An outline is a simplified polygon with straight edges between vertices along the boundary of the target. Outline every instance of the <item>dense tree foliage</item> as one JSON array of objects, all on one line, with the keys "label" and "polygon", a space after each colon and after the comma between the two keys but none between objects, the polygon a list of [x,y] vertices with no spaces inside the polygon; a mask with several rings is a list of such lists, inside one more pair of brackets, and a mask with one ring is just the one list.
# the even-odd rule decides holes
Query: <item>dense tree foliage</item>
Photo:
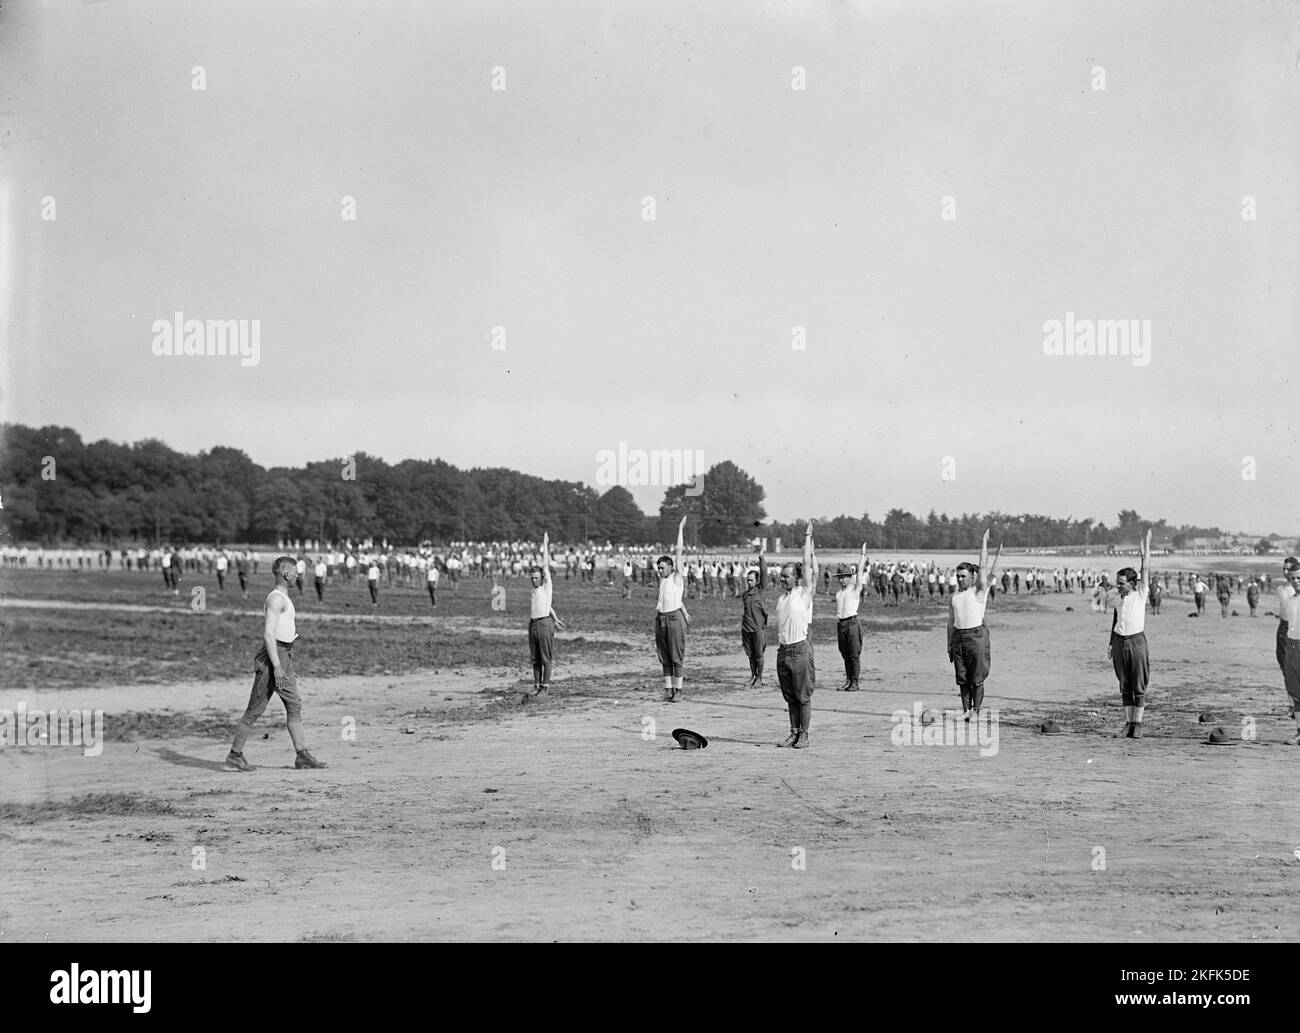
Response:
[{"label": "dense tree foliage", "polygon": [[[547,480],[504,468],[461,470],[441,460],[404,460],[394,465],[367,454],[311,462],[302,468],[262,468],[239,450],[223,447],[187,456],[152,438],[128,446],[103,440],[87,444],[70,428],[2,425],[0,433],[0,539],[58,544],[177,542],[272,542],[280,538],[373,539],[408,544],[429,540],[533,540],[545,528],[556,542],[672,543],[681,515],[688,515],[687,544],[721,548],[765,535],[801,543],[806,520],[765,523],[764,488],[730,460],[715,464],[698,482],[667,488],[658,516],[644,515],[626,487],[612,486],[603,495],[582,483]],[[824,548],[919,549],[974,549],[987,527],[995,540],[1013,548],[1132,545],[1150,525],[1156,541],[1169,540],[1178,548],[1198,537],[1222,538],[1219,528],[1171,527],[1123,509],[1112,529],[1094,520],[1000,513],[918,516],[893,508],[877,523],[868,514],[816,519],[816,541]]]}]

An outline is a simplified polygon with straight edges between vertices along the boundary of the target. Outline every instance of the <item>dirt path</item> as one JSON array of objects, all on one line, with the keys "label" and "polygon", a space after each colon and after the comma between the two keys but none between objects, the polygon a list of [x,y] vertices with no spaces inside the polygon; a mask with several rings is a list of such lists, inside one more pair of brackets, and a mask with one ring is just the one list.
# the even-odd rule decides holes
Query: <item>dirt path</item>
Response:
[{"label": "dirt path", "polygon": [[[643,691],[530,711],[502,720],[446,724],[430,704],[473,699],[502,680],[493,671],[307,681],[308,735],[328,770],[295,772],[287,737],[274,719],[246,751],[258,770],[243,775],[219,771],[225,743],[199,736],[109,744],[97,758],[70,747],[0,748],[0,799],[48,808],[16,811],[0,827],[0,869],[28,876],[0,905],[2,939],[463,939],[1294,940],[1299,932],[1300,813],[1291,773],[1300,751],[1279,744],[1289,731],[1272,645],[1273,620],[1148,618],[1154,673],[1148,737],[1136,743],[1108,737],[1122,719],[1105,655],[1106,621],[1047,596],[1038,611],[990,616],[994,657],[987,704],[999,708],[997,754],[981,757],[979,745],[899,745],[891,741],[893,711],[952,704],[955,693],[935,634],[903,631],[865,645],[866,691],[836,694],[834,646],[821,644],[811,750],[776,749],[785,721],[769,649],[767,687],[660,704],[648,646]],[[234,682],[0,694],[0,707],[72,705],[112,708],[238,711],[248,686]],[[1257,739],[1210,748],[1195,717],[1210,706],[1235,733],[1252,717]],[[134,814],[90,814],[65,807],[74,793],[124,793],[137,800]],[[739,656],[695,659],[696,681],[743,683]],[[667,733],[680,724],[711,737],[706,751],[681,752]],[[1040,736],[1038,722],[1058,713],[1069,733]],[[566,674],[630,674],[614,666]],[[341,737],[346,717],[355,720],[356,740]]]}]

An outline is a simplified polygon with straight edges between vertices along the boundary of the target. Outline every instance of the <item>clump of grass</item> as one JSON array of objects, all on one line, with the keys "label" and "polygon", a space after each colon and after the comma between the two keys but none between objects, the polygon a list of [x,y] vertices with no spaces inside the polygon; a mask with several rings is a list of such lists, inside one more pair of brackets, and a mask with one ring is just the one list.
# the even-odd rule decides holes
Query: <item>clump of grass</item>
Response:
[{"label": "clump of grass", "polygon": [[130,816],[149,815],[173,815],[177,813],[175,806],[169,802],[138,794],[120,793],[92,793],[61,800],[52,800],[29,804],[11,803],[0,804],[0,823],[32,824],[40,821],[76,815]]}]

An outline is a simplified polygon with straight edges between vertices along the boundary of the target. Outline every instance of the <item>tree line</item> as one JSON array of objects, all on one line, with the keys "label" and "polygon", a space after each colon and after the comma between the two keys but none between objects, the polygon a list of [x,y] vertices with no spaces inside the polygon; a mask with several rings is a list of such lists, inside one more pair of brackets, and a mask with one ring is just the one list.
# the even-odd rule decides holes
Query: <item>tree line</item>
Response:
[{"label": "tree line", "polygon": [[[503,468],[460,469],[440,459],[407,459],[394,464],[366,454],[310,462],[301,468],[261,467],[240,450],[222,446],[193,455],[178,452],[155,438],[127,445],[104,440],[87,443],[71,428],[0,424],[0,533],[6,540],[79,545],[171,542],[270,543],[289,537],[332,541],[372,539],[404,544],[474,540],[533,540],[545,528],[557,542],[672,543],[680,517],[688,514],[688,544],[710,548],[737,546],[762,535],[800,543],[806,520],[767,522],[763,487],[732,461],[717,462],[698,483],[667,487],[657,516],[644,514],[627,488],[614,485],[602,494],[580,482],[550,480]],[[1085,518],[1000,513],[918,516],[895,507],[881,520],[843,515],[815,520],[817,544],[823,548],[968,549],[977,547],[985,527],[1009,548],[1131,544],[1150,525],[1157,541],[1170,537],[1177,548],[1193,537],[1221,537],[1219,528],[1173,527],[1124,509],[1113,526]]]}]

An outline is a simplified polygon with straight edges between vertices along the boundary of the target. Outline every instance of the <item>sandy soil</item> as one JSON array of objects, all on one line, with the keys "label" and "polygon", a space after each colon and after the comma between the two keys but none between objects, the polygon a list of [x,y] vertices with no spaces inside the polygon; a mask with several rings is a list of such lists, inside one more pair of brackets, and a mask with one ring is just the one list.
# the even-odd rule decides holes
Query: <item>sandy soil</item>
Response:
[{"label": "sandy soil", "polygon": [[[747,691],[744,658],[688,656],[687,700],[661,704],[651,642],[644,643],[644,691],[601,699],[561,701],[505,719],[448,723],[440,709],[485,700],[483,688],[519,691],[514,673],[486,670],[385,678],[312,679],[309,653],[299,659],[311,747],[329,769],[297,772],[276,700],[246,753],[258,770],[243,775],[220,770],[227,743],[203,734],[109,743],[97,758],[74,747],[0,747],[0,801],[20,807],[0,827],[0,868],[10,876],[0,907],[0,940],[598,939],[1151,940],[1294,940],[1300,932],[1300,808],[1293,778],[1300,751],[1281,742],[1292,731],[1273,654],[1273,618],[1188,619],[1177,600],[1148,622],[1154,673],[1145,740],[1113,739],[1123,718],[1105,650],[1110,615],[1091,615],[1079,597],[1046,596],[1029,613],[989,613],[994,662],[985,705],[999,709],[997,755],[981,757],[979,745],[895,745],[891,712],[956,702],[941,632],[899,632],[865,642],[863,693],[839,694],[834,644],[820,642],[811,750],[776,749],[786,726],[770,648],[766,686]],[[107,712],[239,713],[250,682],[237,681],[54,692],[0,692],[0,708],[101,707]],[[84,814],[71,798],[90,793],[131,793],[140,807],[130,814]],[[1209,747],[1197,715],[1209,708],[1235,737],[1252,717],[1256,739]],[[682,752],[668,733],[681,725],[711,737],[707,750]],[[690,696],[691,682],[735,685],[734,691],[701,699]],[[631,668],[566,668],[560,651],[560,674],[627,674]],[[1055,715],[1067,734],[1041,736],[1038,724]],[[357,723],[354,742],[340,732],[347,717]],[[202,847],[207,867],[194,869],[194,847]]]}]

